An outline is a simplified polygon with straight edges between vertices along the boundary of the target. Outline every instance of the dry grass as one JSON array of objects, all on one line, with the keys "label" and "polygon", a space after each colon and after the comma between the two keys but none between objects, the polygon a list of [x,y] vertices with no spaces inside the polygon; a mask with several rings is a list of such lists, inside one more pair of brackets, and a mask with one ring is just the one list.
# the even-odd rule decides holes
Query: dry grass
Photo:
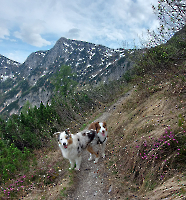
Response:
[{"label": "dry grass", "polygon": [[178,199],[185,199],[186,197],[186,175],[182,174],[177,174],[177,175],[169,179],[162,184],[157,187],[150,192],[148,192],[145,194],[143,196],[144,199],[148,199],[155,200],[164,198],[173,199],[173,198]]},{"label": "dry grass", "polygon": [[[155,192],[155,188],[161,187],[160,185],[167,181],[172,177],[180,174],[179,169],[172,169],[174,160],[177,155],[177,149],[170,148],[162,141],[158,148],[153,146],[162,136],[169,127],[174,134],[181,133],[185,135],[186,126],[184,118],[185,114],[185,106],[186,104],[184,100],[185,94],[185,82],[181,81],[175,75],[161,73],[163,74],[156,74],[157,80],[153,80],[150,75],[144,77],[142,82],[136,85],[136,89],[131,98],[121,103],[121,105],[117,107],[108,121],[109,127],[109,138],[107,148],[107,160],[104,162],[109,172],[109,177],[115,189],[115,193],[113,192],[116,198],[122,198],[124,194],[129,198],[128,199],[134,198],[134,194],[142,198],[148,191],[148,195],[151,196],[151,191]],[[179,116],[182,116],[182,127],[178,126],[179,122]],[[159,192],[158,200],[161,195],[162,198],[166,196],[165,193]],[[184,194],[185,189],[175,185],[175,188],[182,188],[180,189]],[[172,138],[168,138],[168,142],[173,141]],[[177,144],[170,143],[173,147]],[[166,159],[166,163],[162,161]],[[175,85],[173,87],[172,81]],[[151,80],[153,84],[150,83]]]}]

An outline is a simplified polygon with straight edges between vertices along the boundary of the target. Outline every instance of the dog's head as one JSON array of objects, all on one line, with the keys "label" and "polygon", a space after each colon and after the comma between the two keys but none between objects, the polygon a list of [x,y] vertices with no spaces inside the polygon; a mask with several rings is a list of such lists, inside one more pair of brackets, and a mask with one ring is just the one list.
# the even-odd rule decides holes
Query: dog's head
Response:
[{"label": "dog's head", "polygon": [[107,126],[106,122],[96,122],[92,123],[89,127],[89,131],[91,129],[96,130],[97,133],[101,133],[103,137],[104,135],[105,137],[105,134],[107,130]]},{"label": "dog's head", "polygon": [[64,147],[64,149],[67,149],[69,145],[73,143],[73,142],[70,131],[68,130],[61,132],[57,132],[53,134],[57,136],[58,136],[58,143]]}]

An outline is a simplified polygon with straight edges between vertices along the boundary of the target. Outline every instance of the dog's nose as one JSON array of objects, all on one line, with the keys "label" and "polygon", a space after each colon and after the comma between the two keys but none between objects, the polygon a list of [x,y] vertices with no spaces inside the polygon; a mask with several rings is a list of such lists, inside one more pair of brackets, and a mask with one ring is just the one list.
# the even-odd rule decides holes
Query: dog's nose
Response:
[{"label": "dog's nose", "polygon": [[66,145],[65,141],[63,144],[64,145]]},{"label": "dog's nose", "polygon": [[104,131],[103,129],[102,133],[106,132]]}]

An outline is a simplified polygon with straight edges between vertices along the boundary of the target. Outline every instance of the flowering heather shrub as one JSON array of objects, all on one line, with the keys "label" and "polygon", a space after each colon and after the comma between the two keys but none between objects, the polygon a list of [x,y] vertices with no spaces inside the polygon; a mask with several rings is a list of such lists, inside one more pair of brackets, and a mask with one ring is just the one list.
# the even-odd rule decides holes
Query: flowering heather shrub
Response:
[{"label": "flowering heather shrub", "polygon": [[129,168],[130,173],[127,174],[127,177],[134,181],[139,186],[143,189],[146,190],[146,189],[151,190],[155,187],[155,183],[158,181],[164,181],[175,173],[175,169],[181,171],[185,169],[186,163],[186,136],[184,130],[182,133],[174,131],[174,133],[168,128],[159,138],[155,138],[152,136],[146,137],[142,137],[142,139],[134,141],[135,143],[135,147],[136,151],[132,147],[129,154],[131,155],[129,160],[130,164],[128,165],[130,169]]},{"label": "flowering heather shrub", "polygon": [[[184,158],[186,155],[186,147],[185,143],[186,139],[185,131],[182,132],[184,133],[179,133],[175,135],[169,128],[167,129],[166,129],[164,134],[162,135],[157,139],[156,139],[151,136],[149,136],[148,140],[147,138],[143,141],[141,145],[137,145],[136,148],[139,148],[139,152],[138,154],[143,160],[152,161],[161,160],[162,163],[166,163],[168,160],[172,160],[169,164],[167,163],[169,165],[170,163],[173,164],[173,160],[177,161],[181,163],[177,163],[176,162],[177,167],[179,164],[183,165],[181,164],[186,162]],[[178,168],[175,166],[174,166],[174,167]]]},{"label": "flowering heather shrub", "polygon": [[164,134],[162,135],[157,139],[156,139],[151,136],[149,136],[150,141],[147,142],[147,139],[144,141],[140,150],[139,155],[140,155],[142,159],[160,159],[164,158],[161,156],[167,152],[168,154],[172,153],[176,150],[178,151],[179,149],[177,148],[178,144],[178,140],[176,139],[175,134],[173,134],[170,130],[170,128],[169,128],[167,129],[166,129]]},{"label": "flowering heather shrub", "polygon": [[3,199],[8,199],[12,197],[15,197],[16,193],[21,192],[19,191],[24,190],[24,186],[23,185],[25,181],[26,177],[26,175],[21,176],[20,174],[20,177],[17,179],[16,180],[12,179],[11,182],[13,182],[9,185],[8,186],[5,182],[4,186],[1,186],[1,193],[4,193],[2,197],[2,194],[0,197]]},{"label": "flowering heather shrub", "polygon": [[19,173],[19,177],[8,181],[3,185],[0,186],[0,198],[4,199],[15,198],[26,193],[27,193],[32,190],[36,187],[41,187],[49,185],[54,183],[56,178],[59,176],[59,173],[53,168],[49,165],[44,169],[42,168],[36,168],[36,169],[32,175],[20,175]]}]

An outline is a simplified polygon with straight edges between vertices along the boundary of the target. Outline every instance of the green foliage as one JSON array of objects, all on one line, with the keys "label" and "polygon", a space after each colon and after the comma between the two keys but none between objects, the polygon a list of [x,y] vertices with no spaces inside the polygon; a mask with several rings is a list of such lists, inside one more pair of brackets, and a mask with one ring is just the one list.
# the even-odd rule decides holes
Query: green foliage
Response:
[{"label": "green foliage", "polygon": [[66,187],[65,187],[60,191],[60,195],[63,197],[67,197],[68,195],[66,193]]},{"label": "green foliage", "polygon": [[60,118],[60,129],[65,128],[67,128],[69,124],[70,123],[74,122],[79,125],[79,121],[82,121],[82,116],[83,118],[86,116],[86,112],[91,110],[91,107],[92,109],[94,103],[89,93],[82,90],[81,91],[77,91],[77,82],[73,79],[75,79],[75,75],[71,72],[71,67],[67,66],[62,66],[59,72],[57,72],[56,77],[51,80],[55,87],[55,93],[52,100],[52,107]]},{"label": "green foliage", "polygon": [[4,139],[8,140],[21,150],[23,150],[25,146],[26,147],[32,149],[39,148],[45,146],[47,142],[52,134],[57,129],[54,129],[54,123],[58,122],[58,118],[56,113],[53,109],[53,108],[48,105],[44,106],[42,102],[41,103],[39,108],[35,107],[34,108],[30,107],[30,103],[26,101],[26,103],[23,107],[23,112],[19,115],[14,114],[8,119],[6,123],[1,119],[0,122],[0,130],[2,135]]},{"label": "green foliage", "polygon": [[[135,64],[132,70],[131,71],[131,76],[132,76],[136,75],[141,76],[145,74],[149,74],[153,72],[153,73],[161,71],[171,71],[171,67],[178,63],[181,59],[185,58],[186,49],[186,45],[184,37],[185,32],[181,33],[178,32],[178,33],[173,36],[166,44],[162,44],[139,52],[135,51],[134,53],[135,54],[130,56],[130,59],[134,60]],[[133,79],[127,79],[129,82]],[[126,76],[128,75],[127,73]]]},{"label": "green foliage", "polygon": [[53,79],[52,77],[52,82],[55,87],[55,89],[60,95],[65,96],[71,94],[75,87],[76,87],[77,83],[76,81],[71,78],[75,77],[75,74],[72,74],[71,70],[72,71],[70,66],[65,66],[63,65],[57,73]]},{"label": "green foliage", "polygon": [[[101,83],[96,87],[89,86],[86,90],[80,90],[76,88],[77,84],[75,80],[75,76],[72,72],[70,66],[62,66],[60,70],[51,81],[55,88],[55,93],[51,105],[45,105],[41,102],[40,107],[32,107],[28,101],[24,104],[21,115],[12,115],[6,122],[0,118],[0,157],[0,182],[11,179],[17,171],[28,168],[28,161],[31,155],[31,150],[41,148],[47,144],[53,133],[61,129],[67,128],[71,122],[75,121],[82,129],[86,127],[87,123],[85,120],[87,113],[90,114],[95,107],[98,108],[103,107],[103,103],[109,103],[117,99],[117,97],[126,91],[126,82],[130,82],[136,74],[140,75],[151,70],[167,69],[172,62],[173,59],[178,58],[180,50],[179,48],[184,47],[183,43],[172,42],[168,44],[155,47],[148,50],[144,53],[140,55],[140,58],[133,70],[126,72],[120,80],[109,82],[106,84]],[[185,147],[185,132],[176,137],[175,141],[171,141],[170,144],[164,144],[161,149],[165,154],[175,152],[179,148],[178,153],[174,159],[174,163],[180,163],[178,167],[183,169],[185,165],[185,158],[186,154]],[[44,180],[45,184],[51,184],[58,175],[54,170],[46,173],[40,171],[33,176],[31,182],[38,178],[40,174],[49,174],[49,178]],[[152,85],[148,87],[151,94],[161,89],[160,88]],[[180,114],[178,121],[179,128],[183,128],[184,118]],[[141,132],[149,132],[153,129],[150,125],[147,130],[141,130]],[[22,88],[26,87],[26,82],[22,80]],[[38,89],[35,85],[32,89]],[[155,185],[149,185],[153,189]],[[131,108],[133,103],[127,107]],[[145,146],[142,150],[147,150]],[[15,87],[16,92],[19,89]],[[85,122],[81,123],[83,118]],[[163,156],[160,151],[159,155]],[[41,81],[44,81],[44,77]],[[138,134],[140,135],[140,130]]]},{"label": "green foliage", "polygon": [[26,115],[29,109],[32,108],[32,107],[31,103],[27,100],[23,107],[22,106],[21,112],[25,115]]},{"label": "green foliage", "polygon": [[177,134],[175,138],[177,141],[177,145],[174,147],[177,148],[177,153],[175,158],[174,158],[172,163],[174,168],[176,168],[180,170],[184,170],[185,169],[186,161],[186,146],[185,148],[186,134],[184,130],[182,133]]},{"label": "green foliage", "polygon": [[184,118],[182,114],[179,114],[178,119],[178,126],[181,127],[182,127],[184,122]]},{"label": "green foliage", "polygon": [[126,59],[126,57],[124,57],[122,58],[117,61],[118,65],[120,65],[124,63]]},{"label": "green foliage", "polygon": [[23,151],[21,151],[13,144],[10,145],[6,144],[4,140],[0,139],[0,175],[1,173],[0,179],[0,183],[5,181],[11,178],[15,177],[15,172],[20,170],[21,169],[28,169],[29,165],[28,159],[32,157],[32,155],[29,150],[25,147]]},{"label": "green foliage", "polygon": [[143,57],[139,63],[145,70],[145,72],[149,70],[155,69],[155,70],[159,69],[163,69],[170,61],[173,56],[176,52],[176,50],[173,46],[169,45],[167,46],[163,45],[159,45],[159,46],[149,49],[146,54],[143,55]]},{"label": "green foliage", "polygon": [[57,131],[55,123],[59,123],[58,117],[53,107],[48,105],[44,106],[42,101],[39,108],[36,107],[32,108],[29,102],[25,102],[27,103],[23,107],[23,112],[19,115],[14,114],[6,121],[0,118],[0,178],[0,183],[5,182],[6,180],[14,178],[16,173],[23,170],[24,171],[28,170],[29,164],[29,159],[32,158],[32,150],[47,146],[54,132]]},{"label": "green foliage", "polygon": [[124,73],[123,77],[128,84],[132,79],[131,72],[130,70],[129,70],[127,70],[125,74]]}]

